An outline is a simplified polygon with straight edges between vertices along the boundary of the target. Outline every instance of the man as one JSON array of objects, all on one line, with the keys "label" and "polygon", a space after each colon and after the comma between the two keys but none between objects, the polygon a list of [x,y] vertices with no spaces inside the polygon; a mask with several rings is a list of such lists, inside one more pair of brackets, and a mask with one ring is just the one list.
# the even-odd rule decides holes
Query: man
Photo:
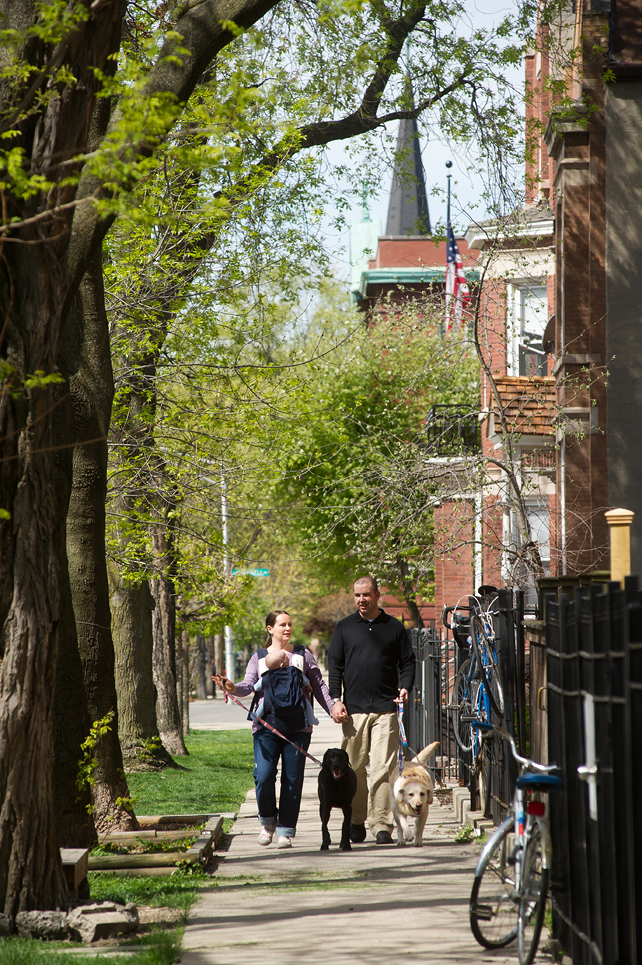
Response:
[{"label": "man", "polygon": [[[354,583],[354,595],[357,611],[339,622],[335,629],[327,656],[330,693],[333,699],[332,719],[343,726],[343,746],[357,775],[357,790],[353,803],[351,833],[351,841],[358,844],[366,838],[366,819],[377,844],[392,844],[393,817],[390,802],[390,788],[398,751],[397,704],[406,702],[414,682],[415,658],[408,636],[402,624],[379,607],[380,593],[375,579],[365,575]],[[368,761],[370,765],[369,789],[366,774]]]}]

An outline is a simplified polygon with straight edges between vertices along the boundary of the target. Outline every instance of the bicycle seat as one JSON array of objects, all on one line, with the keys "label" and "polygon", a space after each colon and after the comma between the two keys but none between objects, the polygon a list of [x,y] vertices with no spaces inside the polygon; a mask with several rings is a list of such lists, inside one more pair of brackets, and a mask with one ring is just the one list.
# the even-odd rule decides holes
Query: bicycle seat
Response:
[{"label": "bicycle seat", "polygon": [[526,773],[520,776],[517,781],[517,786],[520,788],[535,791],[553,791],[561,789],[563,782],[558,776],[551,774]]}]

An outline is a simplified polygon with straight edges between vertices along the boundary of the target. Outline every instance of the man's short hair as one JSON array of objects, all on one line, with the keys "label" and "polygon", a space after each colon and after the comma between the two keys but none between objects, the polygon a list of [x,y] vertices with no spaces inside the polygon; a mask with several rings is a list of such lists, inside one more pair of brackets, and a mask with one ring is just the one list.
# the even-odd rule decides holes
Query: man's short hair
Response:
[{"label": "man's short hair", "polygon": [[353,586],[364,583],[369,583],[372,589],[375,593],[379,590],[377,580],[373,577],[369,575],[365,575],[360,577],[355,580]]}]

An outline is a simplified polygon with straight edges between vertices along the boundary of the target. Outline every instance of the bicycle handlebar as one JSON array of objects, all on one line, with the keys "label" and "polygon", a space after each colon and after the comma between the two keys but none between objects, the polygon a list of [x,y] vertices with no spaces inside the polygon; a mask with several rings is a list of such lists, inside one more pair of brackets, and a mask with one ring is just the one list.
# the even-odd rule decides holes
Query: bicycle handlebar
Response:
[{"label": "bicycle handlebar", "polygon": [[490,724],[484,721],[479,720],[471,721],[471,725],[488,734],[495,732],[510,743],[512,753],[517,762],[530,769],[545,773],[558,769],[558,765],[543,765],[521,756],[518,752],[514,739],[510,733],[500,726]]}]

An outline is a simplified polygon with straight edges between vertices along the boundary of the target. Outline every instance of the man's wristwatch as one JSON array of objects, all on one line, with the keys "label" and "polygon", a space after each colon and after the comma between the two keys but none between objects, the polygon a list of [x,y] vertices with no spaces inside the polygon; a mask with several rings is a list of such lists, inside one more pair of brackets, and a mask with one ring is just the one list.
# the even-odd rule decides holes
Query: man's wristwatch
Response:
[{"label": "man's wristwatch", "polygon": [[342,698],[341,697],[337,697],[332,699],[332,705],[335,706],[333,705],[337,702],[342,702]]}]

